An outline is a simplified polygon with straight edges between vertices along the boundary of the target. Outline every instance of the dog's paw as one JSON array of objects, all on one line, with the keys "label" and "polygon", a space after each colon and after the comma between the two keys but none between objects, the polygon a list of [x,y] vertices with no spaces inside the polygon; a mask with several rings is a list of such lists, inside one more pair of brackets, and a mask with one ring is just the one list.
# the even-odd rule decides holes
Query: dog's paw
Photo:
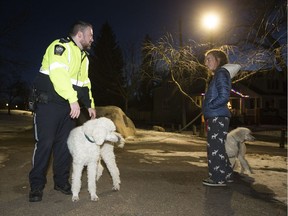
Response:
[{"label": "dog's paw", "polygon": [[72,202],[76,202],[79,201],[79,196],[72,196]]},{"label": "dog's paw", "polygon": [[120,185],[118,184],[116,185],[114,185],[112,189],[112,190],[117,191],[121,190],[120,189]]},{"label": "dog's paw", "polygon": [[96,195],[91,195],[91,201],[98,201],[99,199],[100,198]]}]

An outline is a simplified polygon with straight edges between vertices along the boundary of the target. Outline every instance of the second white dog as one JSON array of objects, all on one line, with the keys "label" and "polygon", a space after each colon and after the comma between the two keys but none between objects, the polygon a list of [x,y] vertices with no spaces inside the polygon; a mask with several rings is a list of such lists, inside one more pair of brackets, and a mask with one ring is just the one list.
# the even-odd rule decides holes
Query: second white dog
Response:
[{"label": "second white dog", "polygon": [[[87,165],[88,181],[88,189],[92,201],[96,201],[99,199],[96,193],[96,178],[99,179],[102,173],[103,169],[101,162],[101,157],[106,163],[109,171],[112,177],[113,181],[113,189],[118,190],[120,189],[119,183],[120,185],[119,171],[116,165],[114,152],[113,151],[114,147],[110,143],[120,143],[120,147],[124,145],[124,140],[120,134],[116,133],[116,128],[114,123],[109,119],[105,117],[94,119],[88,121],[81,126],[77,127],[71,131],[67,141],[69,150],[72,156],[73,160],[72,185],[71,189],[72,191],[72,201],[79,201],[79,194],[81,187],[81,179],[83,168]],[[101,150],[101,145],[104,147]]]},{"label": "second white dog", "polygon": [[243,127],[238,127],[228,133],[225,145],[225,148],[231,164],[234,169],[236,162],[237,158],[238,159],[240,163],[241,167],[241,174],[245,171],[250,174],[252,173],[252,172],[247,160],[245,159],[246,149],[245,141],[254,141],[255,139],[251,134],[251,130],[247,128]]}]

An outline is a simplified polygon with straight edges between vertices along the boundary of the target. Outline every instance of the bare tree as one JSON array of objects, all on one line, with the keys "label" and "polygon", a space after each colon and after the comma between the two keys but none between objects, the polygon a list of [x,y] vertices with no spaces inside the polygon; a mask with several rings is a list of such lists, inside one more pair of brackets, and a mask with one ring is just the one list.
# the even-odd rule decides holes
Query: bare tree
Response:
[{"label": "bare tree", "polygon": [[[207,88],[210,78],[210,74],[205,66],[201,62],[200,60],[204,53],[201,49],[204,45],[187,46],[183,46],[179,47],[175,44],[171,35],[162,37],[156,44],[150,43],[147,44],[146,49],[150,51],[146,55],[152,55],[158,68],[162,67],[166,69],[169,73],[172,82],[176,85],[180,92],[188,98],[192,103],[195,107],[201,108],[200,104],[197,104],[197,102],[189,90],[194,88],[199,89],[199,85],[205,86],[205,92]],[[261,72],[266,72],[263,69],[264,66],[260,64],[263,58],[259,59],[258,58],[257,54],[251,59],[257,62],[261,66],[257,70],[251,71],[244,70],[240,73],[234,78],[233,83],[235,83],[249,78],[255,74]],[[232,54],[245,55],[241,53],[237,53],[237,47],[235,46],[224,45],[218,48],[228,53]]]},{"label": "bare tree", "polygon": [[141,102],[141,109],[147,110],[151,111],[153,107],[153,99],[152,95],[153,89],[155,89],[161,81],[163,77],[158,77],[155,63],[154,58],[149,49],[149,44],[151,44],[152,40],[149,35],[146,35],[142,43],[141,50],[141,62],[139,70],[140,74],[139,91],[138,90],[139,96],[138,94],[139,99]]},{"label": "bare tree", "polygon": [[[197,85],[202,82],[206,84],[209,77],[208,76],[207,69],[199,62],[197,57],[189,46],[178,48],[180,47],[175,48],[175,44],[171,35],[167,35],[162,38],[157,42],[155,44],[151,43],[147,43],[146,49],[150,51],[146,54],[150,54],[154,58],[157,68],[163,68],[169,72],[169,76],[173,82],[177,87],[181,93],[187,97],[194,105],[200,108],[199,104],[195,100],[192,95],[188,92],[192,85]],[[162,74],[154,74],[160,76]]]},{"label": "bare tree", "polygon": [[[239,13],[235,16],[241,16],[241,20],[239,19],[237,24],[231,27],[229,31],[226,31],[226,35],[231,36],[228,38],[233,38],[233,42],[226,41],[226,44],[233,44],[233,50],[230,50],[232,55],[234,53],[237,57],[237,61],[241,63],[243,70],[241,72],[241,76],[237,77],[241,80],[248,75],[245,71],[254,71],[250,76],[260,71],[264,71],[272,68],[283,71],[287,74],[287,63],[285,59],[287,51],[287,1],[283,0],[265,0],[261,2],[244,0],[238,6]],[[231,35],[236,35],[232,37]]]}]

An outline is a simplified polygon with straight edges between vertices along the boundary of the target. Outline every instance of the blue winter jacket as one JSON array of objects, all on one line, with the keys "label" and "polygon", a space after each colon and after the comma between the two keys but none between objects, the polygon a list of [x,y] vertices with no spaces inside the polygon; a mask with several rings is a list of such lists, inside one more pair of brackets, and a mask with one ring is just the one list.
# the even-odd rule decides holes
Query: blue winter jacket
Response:
[{"label": "blue winter jacket", "polygon": [[215,71],[214,76],[209,84],[207,92],[206,91],[205,96],[202,108],[202,112],[204,116],[205,119],[207,119],[215,117],[231,117],[231,114],[228,108],[227,104],[229,100],[231,88],[231,80],[229,72],[224,68],[220,68]]}]

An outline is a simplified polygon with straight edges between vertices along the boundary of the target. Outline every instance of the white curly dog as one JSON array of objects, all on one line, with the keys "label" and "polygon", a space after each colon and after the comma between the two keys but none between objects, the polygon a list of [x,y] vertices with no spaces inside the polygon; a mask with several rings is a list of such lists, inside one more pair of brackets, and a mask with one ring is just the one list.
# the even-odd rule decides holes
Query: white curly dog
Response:
[{"label": "white curly dog", "polygon": [[237,128],[231,131],[227,134],[227,140],[226,138],[225,148],[231,164],[234,169],[235,167],[237,158],[239,160],[241,167],[241,174],[245,171],[250,174],[252,173],[252,172],[247,160],[245,159],[246,149],[245,141],[254,141],[255,139],[252,135],[250,129],[243,127],[237,127]]},{"label": "white curly dog", "polygon": [[101,164],[101,158],[105,162],[113,182],[113,190],[120,190],[120,173],[116,163],[114,151],[114,146],[115,142],[119,147],[124,147],[124,139],[116,130],[115,124],[109,119],[105,117],[101,117],[95,119],[89,120],[81,126],[75,128],[71,131],[67,141],[69,150],[72,156],[73,160],[72,185],[71,189],[72,191],[72,201],[74,202],[79,200],[79,194],[81,187],[81,179],[83,168],[87,165],[88,189],[92,201],[96,201],[99,199],[96,193],[96,182],[101,176],[104,168]]}]

